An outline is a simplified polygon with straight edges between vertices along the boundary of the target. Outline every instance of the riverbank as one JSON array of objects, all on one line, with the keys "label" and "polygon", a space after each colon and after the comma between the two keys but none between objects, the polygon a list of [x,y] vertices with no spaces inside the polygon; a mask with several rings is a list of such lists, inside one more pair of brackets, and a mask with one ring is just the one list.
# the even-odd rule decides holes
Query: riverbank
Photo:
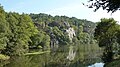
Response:
[{"label": "riverbank", "polygon": [[43,52],[39,51],[41,52],[37,52],[27,53],[23,55],[34,55],[46,53],[51,52],[49,51],[41,51]]}]

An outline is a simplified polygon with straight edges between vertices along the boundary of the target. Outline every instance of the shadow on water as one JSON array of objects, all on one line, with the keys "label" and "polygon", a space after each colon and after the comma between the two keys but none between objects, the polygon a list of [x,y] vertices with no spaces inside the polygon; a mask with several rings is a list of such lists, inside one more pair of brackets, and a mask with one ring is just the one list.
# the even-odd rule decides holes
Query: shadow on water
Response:
[{"label": "shadow on water", "polygon": [[58,47],[60,48],[55,51],[51,51],[50,53],[47,53],[39,55],[34,55],[24,56],[16,57],[18,56],[11,57],[11,58],[6,64],[2,64],[1,67],[84,67],[88,66],[97,62],[101,62],[100,55],[98,48],[93,49],[89,48],[90,49],[84,48],[86,46],[81,45],[83,46],[76,46],[72,45],[74,46],[67,45],[67,46]]}]

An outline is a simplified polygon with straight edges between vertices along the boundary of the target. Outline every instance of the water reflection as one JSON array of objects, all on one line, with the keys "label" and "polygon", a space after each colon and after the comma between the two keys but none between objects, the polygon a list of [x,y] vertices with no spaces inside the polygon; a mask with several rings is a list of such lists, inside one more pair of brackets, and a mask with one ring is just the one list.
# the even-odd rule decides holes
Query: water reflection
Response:
[{"label": "water reflection", "polygon": [[87,47],[85,50],[85,46],[81,47],[83,46],[77,46],[77,47],[73,45],[69,45],[65,46],[59,47],[60,48],[55,51],[51,51],[50,53],[46,53],[41,55],[35,55],[23,56],[19,57],[15,56],[17,57],[12,57],[9,61],[9,63],[3,65],[2,67],[84,67],[92,64],[96,62],[100,62],[101,60],[99,56],[98,50],[99,52],[100,50],[99,51],[97,47],[97,49],[93,49],[91,48],[87,49]]},{"label": "water reflection", "polygon": [[96,63],[92,65],[88,66],[89,67],[103,67],[104,65],[104,63],[100,62],[101,63]]}]

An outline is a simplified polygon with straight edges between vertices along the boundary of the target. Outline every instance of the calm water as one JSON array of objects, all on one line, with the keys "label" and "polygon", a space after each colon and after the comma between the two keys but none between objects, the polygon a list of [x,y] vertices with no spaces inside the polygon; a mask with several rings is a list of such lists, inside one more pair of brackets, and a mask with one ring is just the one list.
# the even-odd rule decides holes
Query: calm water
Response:
[{"label": "calm water", "polygon": [[2,66],[0,67],[86,67],[97,62],[101,62],[100,55],[100,50],[97,49],[99,48],[95,48],[93,49],[91,45],[89,48],[87,48],[84,46],[77,47],[75,46],[63,46],[65,47],[60,47],[57,49],[53,50],[52,49],[50,53],[46,53],[39,55],[32,55],[26,56],[16,57],[18,56],[10,57],[12,58],[8,61],[4,61],[4,62],[2,61],[0,65]]}]

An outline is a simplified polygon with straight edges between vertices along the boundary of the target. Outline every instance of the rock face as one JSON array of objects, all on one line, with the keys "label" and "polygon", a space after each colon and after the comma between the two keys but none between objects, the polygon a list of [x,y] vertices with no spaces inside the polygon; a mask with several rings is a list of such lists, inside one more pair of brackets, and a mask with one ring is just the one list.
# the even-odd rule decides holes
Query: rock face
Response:
[{"label": "rock face", "polygon": [[64,24],[68,29],[70,26],[71,25],[67,22],[64,22]]},{"label": "rock face", "polygon": [[75,35],[76,37],[75,30],[74,29],[70,27],[70,29],[69,27],[66,31],[68,34],[70,40],[72,41],[72,39]]},{"label": "rock face", "polygon": [[50,45],[51,49],[55,49],[55,51],[58,47],[58,43],[59,43],[54,34],[52,33],[50,34],[51,38]]}]

